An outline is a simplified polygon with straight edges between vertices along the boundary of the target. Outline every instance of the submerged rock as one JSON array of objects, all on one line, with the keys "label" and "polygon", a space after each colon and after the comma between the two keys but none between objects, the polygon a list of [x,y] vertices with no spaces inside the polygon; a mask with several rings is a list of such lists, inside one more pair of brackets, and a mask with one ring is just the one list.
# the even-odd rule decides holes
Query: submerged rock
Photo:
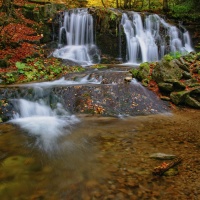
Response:
[{"label": "submerged rock", "polygon": [[150,157],[151,158],[161,160],[171,160],[177,157],[176,156],[176,155],[171,154],[159,153],[153,153],[155,154],[151,154]]},{"label": "submerged rock", "polygon": [[179,172],[177,168],[170,168],[170,169],[166,171],[163,175],[166,176],[175,176],[179,174]]}]

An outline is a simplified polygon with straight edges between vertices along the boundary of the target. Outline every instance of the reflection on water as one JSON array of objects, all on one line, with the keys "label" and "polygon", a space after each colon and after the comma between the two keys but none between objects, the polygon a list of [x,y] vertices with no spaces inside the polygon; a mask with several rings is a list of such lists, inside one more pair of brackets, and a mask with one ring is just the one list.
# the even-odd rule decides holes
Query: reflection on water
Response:
[{"label": "reflection on water", "polygon": [[[114,197],[120,196],[112,199],[123,199],[132,192],[123,196],[116,187],[116,181],[120,184],[132,184],[133,178],[131,174],[134,170],[133,161],[132,157],[135,153],[134,142],[134,137],[136,136],[138,127],[144,125],[135,123],[135,118],[120,119],[114,118],[106,118],[86,117],[71,130],[71,134],[63,134],[58,138],[57,143],[59,146],[59,150],[47,152],[34,145],[36,138],[30,137],[27,130],[21,129],[17,126],[13,124],[0,124],[0,159],[1,163],[0,170],[0,199],[39,199],[56,200],[69,199],[73,200],[80,199],[108,199],[109,195],[114,192]],[[127,159],[131,161],[127,164]],[[140,169],[137,173],[141,173]],[[130,171],[127,171],[128,167]],[[142,117],[147,118],[147,116]]]}]

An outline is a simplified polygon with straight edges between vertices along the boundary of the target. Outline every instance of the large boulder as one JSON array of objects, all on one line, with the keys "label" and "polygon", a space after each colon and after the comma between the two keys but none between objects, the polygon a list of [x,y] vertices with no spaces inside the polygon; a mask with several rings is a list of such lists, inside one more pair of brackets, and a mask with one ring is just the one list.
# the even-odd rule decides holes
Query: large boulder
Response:
[{"label": "large boulder", "polygon": [[168,61],[164,58],[163,58],[160,63],[159,61],[153,70],[152,75],[153,80],[154,80],[158,83],[167,81],[169,79],[174,79],[178,81],[179,80],[182,78],[182,71],[175,61],[174,60]]},{"label": "large boulder", "polygon": [[173,103],[177,105],[181,104],[182,103],[183,104],[184,103],[187,96],[189,96],[189,93],[191,92],[187,91],[181,91],[179,92],[171,92],[170,94],[170,98]]},{"label": "large boulder", "polygon": [[[165,55],[163,59],[159,62],[153,64],[151,63],[142,63],[138,69],[134,69],[130,71],[133,77],[138,79],[143,83],[144,81],[149,80],[149,83],[143,85],[148,87],[156,92],[159,92],[155,87],[155,83],[157,83],[156,85],[159,90],[161,99],[170,101],[176,105],[182,105],[191,107],[196,108],[200,108],[200,74],[199,70],[200,66],[199,58],[199,54],[189,53],[191,54],[174,59],[169,55]],[[150,70],[146,70],[143,66],[147,66],[146,65],[150,66]]]}]

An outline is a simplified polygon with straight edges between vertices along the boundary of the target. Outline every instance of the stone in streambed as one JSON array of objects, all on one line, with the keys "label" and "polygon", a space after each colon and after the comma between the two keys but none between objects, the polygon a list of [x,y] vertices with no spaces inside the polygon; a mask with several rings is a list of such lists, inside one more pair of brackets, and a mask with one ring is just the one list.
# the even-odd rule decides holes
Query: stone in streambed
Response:
[{"label": "stone in streambed", "polygon": [[151,154],[150,157],[151,158],[161,160],[171,160],[175,158],[176,156],[172,154],[158,153],[153,153],[155,154]]},{"label": "stone in streambed", "polygon": [[128,76],[123,79],[127,82],[131,82],[132,81],[132,77]]},{"label": "stone in streambed", "polygon": [[171,168],[165,172],[164,175],[165,176],[174,176],[179,174],[179,172],[177,168]]}]

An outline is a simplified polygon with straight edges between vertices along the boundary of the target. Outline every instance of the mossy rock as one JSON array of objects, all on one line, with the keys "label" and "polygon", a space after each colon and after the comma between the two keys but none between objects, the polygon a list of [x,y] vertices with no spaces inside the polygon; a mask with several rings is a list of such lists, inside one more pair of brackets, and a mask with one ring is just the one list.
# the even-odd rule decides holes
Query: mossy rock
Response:
[{"label": "mossy rock", "polygon": [[164,175],[165,176],[174,176],[179,174],[179,172],[177,168],[171,168],[165,172]]},{"label": "mossy rock", "polygon": [[134,68],[129,71],[135,79],[136,77],[137,79],[138,69]]},{"label": "mossy rock", "polygon": [[162,82],[166,82],[166,80],[173,79],[177,80],[177,81],[181,79],[182,75],[182,71],[176,63],[172,60],[169,62],[164,59],[162,59],[162,61],[158,63],[157,64],[154,68],[152,74],[152,78],[158,83]]},{"label": "mossy rock", "polygon": [[186,86],[193,87],[200,85],[199,84],[196,79],[192,78],[192,79],[185,80],[184,83]]},{"label": "mossy rock", "polygon": [[149,63],[146,62],[141,64],[140,65],[138,69],[137,77],[136,78],[141,81],[141,80],[146,79],[147,79],[150,73],[150,68]]},{"label": "mossy rock", "polygon": [[146,87],[148,87],[149,82],[150,80],[146,78],[147,79],[143,79],[142,81],[142,85]]},{"label": "mossy rock", "polygon": [[31,11],[35,9],[34,8],[37,6],[33,4],[25,4],[23,7],[23,9],[26,9]]},{"label": "mossy rock", "polygon": [[182,104],[184,103],[187,95],[189,95],[190,91],[181,91],[179,92],[171,92],[170,94],[170,98],[173,103],[177,105]]},{"label": "mossy rock", "polygon": [[197,87],[195,87],[190,93],[191,98],[192,97],[199,102],[200,102],[200,86]]},{"label": "mossy rock", "polygon": [[185,71],[184,70],[182,74],[184,79],[191,79],[192,77],[190,73]]},{"label": "mossy rock", "polygon": [[54,16],[57,12],[59,10],[65,10],[66,8],[67,7],[63,4],[59,4],[49,3],[50,4],[38,5],[29,6],[29,4],[26,4],[23,8],[23,13],[26,18],[33,20],[37,22],[41,22],[40,21],[44,22],[48,20]]},{"label": "mossy rock", "polygon": [[39,30],[43,35],[43,36],[40,41],[42,43],[47,43],[52,41],[51,32],[51,30],[49,26],[48,27],[48,23],[47,25],[44,24],[43,26],[39,28]]},{"label": "mossy rock", "polygon": [[175,81],[177,82],[173,82],[174,90],[176,91],[180,91],[185,90],[186,86],[181,82],[179,81]]},{"label": "mossy rock", "polygon": [[166,92],[171,92],[175,89],[174,88],[172,83],[168,83],[162,82],[164,83],[159,83],[158,86],[161,91]]},{"label": "mossy rock", "polygon": [[200,108],[200,102],[195,99],[192,97],[188,95],[187,95],[185,100],[185,104],[194,108]]}]

